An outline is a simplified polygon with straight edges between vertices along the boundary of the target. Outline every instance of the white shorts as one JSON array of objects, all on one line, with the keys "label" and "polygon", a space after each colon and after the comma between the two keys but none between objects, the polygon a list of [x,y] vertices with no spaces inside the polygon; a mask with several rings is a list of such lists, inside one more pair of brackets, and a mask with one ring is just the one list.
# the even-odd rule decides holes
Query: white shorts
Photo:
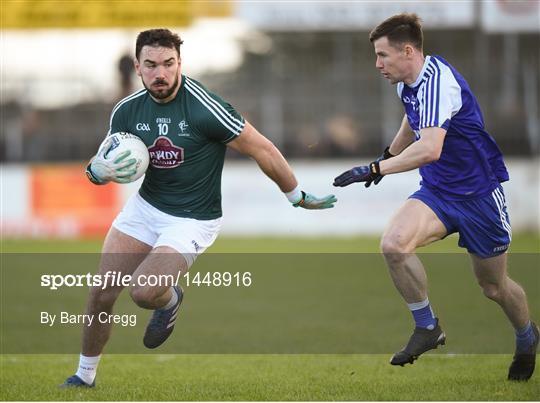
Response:
[{"label": "white shorts", "polygon": [[193,263],[198,255],[202,254],[217,238],[221,225],[221,218],[210,220],[199,220],[190,218],[178,217],[165,213],[152,206],[137,193],[131,196],[112,224],[114,228],[140,241],[153,247],[168,246],[173,248],[184,256],[189,268]]}]

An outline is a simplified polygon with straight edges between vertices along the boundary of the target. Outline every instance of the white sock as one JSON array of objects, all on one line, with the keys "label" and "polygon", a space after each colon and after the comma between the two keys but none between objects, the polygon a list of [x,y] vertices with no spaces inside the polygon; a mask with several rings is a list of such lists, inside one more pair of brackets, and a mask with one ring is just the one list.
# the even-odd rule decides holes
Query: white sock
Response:
[{"label": "white sock", "polygon": [[418,310],[424,308],[429,305],[430,305],[429,300],[427,297],[424,301],[413,303],[407,303],[407,305],[411,311]]},{"label": "white sock", "polygon": [[80,353],[80,357],[79,366],[76,375],[89,385],[93,383],[96,376],[97,368],[99,362],[101,357],[101,355],[96,356],[92,357],[87,357],[81,354]]},{"label": "white sock", "polygon": [[178,300],[178,296],[176,292],[173,287],[170,288],[172,295],[172,296],[168,303],[160,309],[166,310],[171,308],[176,304]]}]

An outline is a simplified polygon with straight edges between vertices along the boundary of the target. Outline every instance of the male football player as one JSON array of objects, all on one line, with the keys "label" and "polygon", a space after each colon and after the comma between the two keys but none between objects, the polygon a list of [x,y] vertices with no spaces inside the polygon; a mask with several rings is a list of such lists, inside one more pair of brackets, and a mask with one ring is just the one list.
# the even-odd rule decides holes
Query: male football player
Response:
[{"label": "male football player", "polygon": [[539,337],[538,327],[530,320],[526,296],[522,288],[507,275],[507,250],[511,240],[511,230],[502,183],[509,179],[502,155],[493,138],[486,132],[480,107],[465,79],[443,57],[423,55],[423,34],[419,18],[414,14],[400,14],[387,19],[375,28],[370,35],[376,55],[376,67],[384,77],[397,86],[397,93],[406,110],[401,126],[391,144],[378,159],[367,166],[356,167],[335,178],[334,186],[347,186],[354,182],[365,182],[366,187],[380,182],[383,176],[419,168],[422,179],[420,189],[411,195],[391,220],[382,238],[381,247],[394,284],[412,312],[416,327],[406,346],[392,357],[391,365],[411,364],[423,353],[445,343],[445,336],[428,300],[426,274],[421,262],[414,253],[417,248],[441,239],[452,233],[459,232],[459,245],[469,252],[476,277],[486,296],[499,304],[515,329],[516,337],[516,349],[508,374],[509,380],[528,380],[533,374]]},{"label": "male football player", "polygon": [[[100,275],[112,270],[134,277],[129,292],[134,302],[142,308],[154,310],[142,341],[147,348],[157,348],[168,338],[174,328],[183,294],[179,286],[164,285],[149,287],[137,279],[151,275],[183,275],[200,255],[216,240],[221,224],[221,178],[226,148],[231,148],[254,159],[265,174],[275,182],[293,206],[308,209],[323,209],[332,208],[337,199],[332,195],[319,198],[301,190],[290,167],[278,149],[238,113],[233,107],[195,80],[181,73],[180,37],[166,29],[152,29],[140,33],[137,38],[134,64],[144,88],[125,98],[116,105],[111,113],[109,134],[122,131],[138,135],[148,147],[150,164],[139,192],[131,197],[112,224],[104,242],[99,270]],[[111,324],[96,322],[84,327],[79,367],[76,374],[67,379],[63,386],[94,387],[97,366],[111,330]],[[100,185],[110,182],[128,182],[135,172],[134,161],[127,152],[113,160],[105,158],[111,143],[106,141],[86,169],[91,182]],[[87,306],[87,314],[110,313],[123,287],[95,288],[91,289]],[[257,189],[246,188],[244,198]]]}]

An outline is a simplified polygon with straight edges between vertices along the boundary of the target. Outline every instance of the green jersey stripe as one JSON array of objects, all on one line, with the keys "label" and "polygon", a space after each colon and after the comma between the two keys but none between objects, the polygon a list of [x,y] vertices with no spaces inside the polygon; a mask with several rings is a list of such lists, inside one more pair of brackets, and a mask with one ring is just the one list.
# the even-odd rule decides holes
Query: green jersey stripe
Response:
[{"label": "green jersey stripe", "polygon": [[232,115],[220,104],[209,95],[207,91],[199,86],[192,80],[186,77],[186,82],[195,90],[199,93],[211,104],[218,108],[219,111],[223,112],[226,116],[233,121],[232,124],[236,123],[236,126],[244,124]]},{"label": "green jersey stripe", "polygon": [[128,102],[140,96],[145,94],[147,91],[146,89],[141,89],[123,99],[116,104],[111,113],[110,121],[110,125],[108,135],[112,134],[111,133],[112,124],[113,118],[118,109],[123,105]]},{"label": "green jersey stripe", "polygon": [[198,93],[212,106],[212,105],[217,108],[217,112],[225,118],[229,120],[233,126],[240,127],[243,125],[243,122],[239,120],[232,115],[220,104],[216,101],[210,96],[208,94],[205,90],[200,87],[194,82],[187,77],[186,78],[186,85],[188,86]]},{"label": "green jersey stripe", "polygon": [[146,91],[146,89],[142,88],[144,89],[140,89],[124,98],[117,103],[113,108],[112,113],[113,113],[123,104],[142,92]]},{"label": "green jersey stripe", "polygon": [[236,122],[229,118],[230,115],[225,111],[229,116],[225,115],[224,110],[221,105],[217,104],[221,109],[217,108],[211,104],[209,100],[205,97],[203,93],[195,88],[186,81],[186,89],[202,103],[223,125],[232,132],[236,134],[239,134],[243,128],[244,123],[236,120]]},{"label": "green jersey stripe", "polygon": [[217,119],[218,121],[222,123],[224,127],[225,127],[235,135],[239,135],[244,127],[245,123],[243,123],[238,127],[234,127],[230,125],[230,121],[224,121],[220,116],[216,110],[212,107],[199,95],[188,85],[186,85],[186,89],[206,107]]}]

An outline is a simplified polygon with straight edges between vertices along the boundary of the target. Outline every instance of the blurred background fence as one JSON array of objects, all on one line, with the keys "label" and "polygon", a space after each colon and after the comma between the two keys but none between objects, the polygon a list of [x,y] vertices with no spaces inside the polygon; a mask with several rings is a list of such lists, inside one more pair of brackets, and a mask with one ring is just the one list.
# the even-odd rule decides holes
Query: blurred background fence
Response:
[{"label": "blurred background fence", "polygon": [[[525,203],[533,206],[533,228],[538,229],[538,153],[540,149],[540,3],[535,1],[377,2],[289,2],[177,1],[154,2],[149,0],[117,1],[62,1],[2,0],[2,47],[0,160],[2,164],[2,221],[20,223],[20,216],[13,215],[25,194],[37,195],[33,182],[24,182],[23,196],[15,200],[6,184],[21,187],[16,178],[27,178],[28,164],[82,163],[93,155],[108,129],[109,113],[118,100],[141,86],[132,66],[134,43],[138,32],[149,27],[167,27],[179,33],[185,41],[181,51],[183,72],[201,81],[232,104],[290,158],[321,161],[306,175],[324,175],[324,192],[336,170],[358,158],[372,159],[390,142],[404,113],[393,87],[374,68],[375,58],[368,37],[369,31],[380,21],[393,14],[404,11],[418,13],[425,23],[425,54],[441,54],[464,75],[481,103],[488,131],[494,136],[504,153],[525,168]],[[65,217],[69,204],[61,191],[48,194],[64,200],[58,214]],[[93,188],[84,195],[92,200],[107,200],[89,196],[98,191]],[[95,209],[87,209],[85,215],[95,216]],[[332,169],[319,171],[326,162]],[[242,158],[229,151],[228,158]],[[109,222],[111,213],[103,219]]]}]

